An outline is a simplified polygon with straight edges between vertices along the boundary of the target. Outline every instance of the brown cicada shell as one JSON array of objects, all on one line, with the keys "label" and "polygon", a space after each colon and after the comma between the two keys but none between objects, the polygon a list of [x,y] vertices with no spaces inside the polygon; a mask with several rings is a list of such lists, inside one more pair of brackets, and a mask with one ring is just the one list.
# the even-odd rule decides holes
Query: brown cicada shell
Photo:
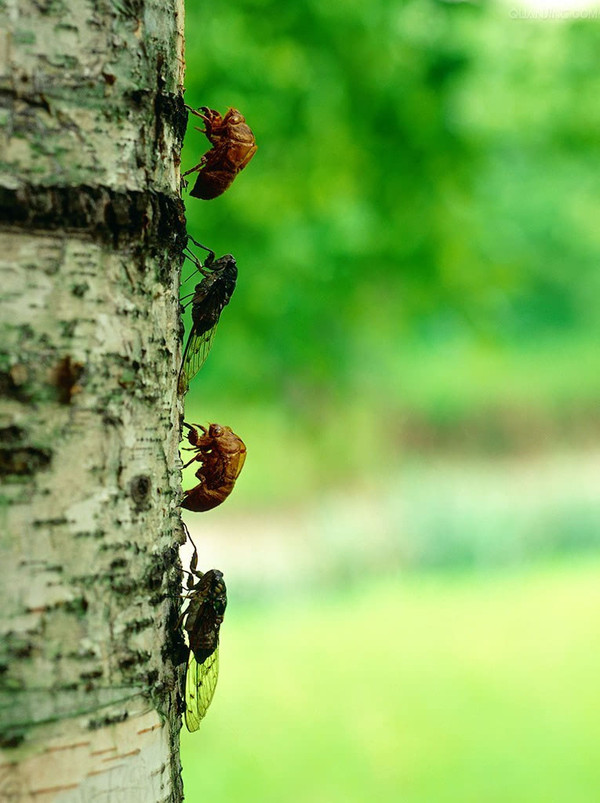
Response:
[{"label": "brown cicada shell", "polygon": [[207,511],[219,505],[229,496],[242,469],[246,458],[246,448],[244,442],[229,428],[214,423],[209,426],[208,430],[200,425],[192,426],[184,424],[189,430],[187,439],[196,453],[192,459],[185,464],[184,468],[197,461],[202,465],[196,472],[199,483],[191,489],[184,491],[183,508],[197,512]]},{"label": "brown cicada shell", "polygon": [[253,132],[246,123],[243,115],[236,109],[230,108],[223,118],[218,111],[205,107],[195,110],[190,107],[186,107],[193,114],[201,118],[205,125],[204,129],[196,129],[206,134],[212,146],[196,166],[185,172],[183,176],[198,172],[197,178],[190,195],[197,198],[208,200],[219,196],[231,185],[237,175],[249,162],[256,152],[257,146]]}]

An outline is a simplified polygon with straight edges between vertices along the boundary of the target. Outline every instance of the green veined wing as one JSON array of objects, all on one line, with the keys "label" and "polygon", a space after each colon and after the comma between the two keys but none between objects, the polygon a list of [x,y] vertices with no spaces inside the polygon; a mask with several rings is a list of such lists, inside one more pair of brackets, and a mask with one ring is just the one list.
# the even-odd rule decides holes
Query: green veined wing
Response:
[{"label": "green veined wing", "polygon": [[223,308],[228,304],[235,289],[237,278],[237,268],[235,260],[231,255],[226,255],[210,262],[210,270],[196,287],[191,303],[192,309],[192,328],[185,347],[179,379],[179,391],[181,395],[186,392],[192,379],[202,367],[211,348],[215,333]]},{"label": "green veined wing", "polygon": [[211,329],[199,335],[198,335],[193,327],[186,343],[178,383],[179,394],[182,395],[187,392],[190,382],[200,370],[205,362],[212,345],[216,331],[217,325],[215,324]]},{"label": "green veined wing", "polygon": [[185,720],[188,730],[192,732],[197,730],[212,701],[217,684],[219,663],[218,656],[219,635],[227,604],[227,596],[226,587],[222,572],[216,569],[211,569],[204,573],[197,569],[197,551],[195,545],[190,567],[188,582],[188,605],[182,616],[183,626],[188,636],[189,652],[185,684]]},{"label": "green veined wing", "polygon": [[190,650],[186,676],[186,701],[185,720],[187,728],[190,732],[196,732],[212,701],[218,680],[219,658],[219,649],[217,648],[205,661],[199,664],[194,656],[193,652]]}]

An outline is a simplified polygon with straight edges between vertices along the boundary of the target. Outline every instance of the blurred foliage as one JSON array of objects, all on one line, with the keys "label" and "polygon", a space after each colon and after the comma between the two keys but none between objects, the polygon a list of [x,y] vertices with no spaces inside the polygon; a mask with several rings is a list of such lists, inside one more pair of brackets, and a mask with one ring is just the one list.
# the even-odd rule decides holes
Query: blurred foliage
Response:
[{"label": "blurred foliage", "polygon": [[434,573],[389,581],[369,581],[335,596],[322,590],[309,607],[290,603],[255,609],[237,604],[233,587],[220,651],[221,677],[212,706],[198,734],[181,734],[184,781],[189,799],[252,803],[362,803],[367,800],[413,803],[508,803],[590,803],[596,799],[600,776],[597,747],[600,736],[596,683],[600,665],[600,644],[597,633],[600,598],[597,561],[493,575]]},{"label": "blurred foliage", "polygon": [[[451,419],[497,405],[579,406],[585,416],[600,396],[597,299],[600,291],[597,175],[600,171],[600,75],[590,68],[600,45],[600,27],[592,22],[547,23],[511,19],[506,6],[419,0],[328,3],[324,0],[277,4],[272,0],[244,0],[218,5],[187,1],[187,103],[217,108],[240,107],[256,135],[260,150],[224,196],[209,202],[187,198],[190,233],[220,253],[233,252],[240,268],[237,293],[223,315],[211,356],[189,394],[188,408],[203,420],[217,398],[231,410],[268,409],[292,426],[346,431],[350,425],[371,426],[372,441],[383,441],[405,413],[430,421]],[[208,144],[190,120],[183,156],[184,170],[196,163]],[[358,453],[368,446],[363,434]]]},{"label": "blurred foliage", "polygon": [[[222,319],[209,358],[186,398],[187,420],[227,422],[248,444],[248,461],[227,504],[197,524],[205,561],[228,571],[230,600],[221,649],[221,678],[216,698],[199,733],[182,741],[187,788],[209,799],[235,801],[503,801],[593,800],[599,782],[594,681],[599,669],[597,563],[492,576],[459,574],[462,569],[525,564],[529,559],[597,548],[596,462],[575,457],[549,472],[529,457],[538,448],[598,443],[600,368],[598,315],[600,76],[594,68],[600,41],[598,22],[511,19],[510,5],[414,0],[300,0],[294,3],[246,0],[217,5],[187,0],[186,100],[191,106],[239,107],[257,136],[259,152],[225,195],[210,202],[187,199],[189,231],[219,254],[233,252],[239,264],[238,288]],[[435,453],[441,446],[464,451],[526,451],[528,458],[440,469]],[[182,169],[195,165],[208,144],[189,122]],[[453,567],[447,573],[398,577],[398,567]],[[307,608],[291,598],[303,572],[313,598]],[[268,606],[253,611],[248,588],[262,587]],[[419,460],[398,470],[398,453],[414,446]],[[282,507],[260,517],[267,500]]]}]

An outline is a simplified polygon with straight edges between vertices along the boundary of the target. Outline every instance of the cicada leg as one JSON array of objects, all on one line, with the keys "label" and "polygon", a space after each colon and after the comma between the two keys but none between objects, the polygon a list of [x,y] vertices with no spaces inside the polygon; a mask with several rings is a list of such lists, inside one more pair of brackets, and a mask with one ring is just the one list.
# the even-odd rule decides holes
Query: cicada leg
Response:
[{"label": "cicada leg", "polygon": [[201,453],[197,453],[194,457],[181,467],[184,469],[188,467],[194,462],[203,460],[203,456]]},{"label": "cicada leg", "polygon": [[188,234],[188,239],[190,239],[195,246],[201,248],[206,251],[207,251],[209,256],[207,257],[207,261],[210,260],[211,265],[215,258],[215,254],[214,251],[195,240],[192,236]]},{"label": "cicada leg", "polygon": [[[206,154],[204,155],[198,164],[192,168],[182,173],[181,176],[183,178],[188,175],[195,172],[199,172],[205,164],[207,160]],[[206,132],[201,132],[204,133]]]}]

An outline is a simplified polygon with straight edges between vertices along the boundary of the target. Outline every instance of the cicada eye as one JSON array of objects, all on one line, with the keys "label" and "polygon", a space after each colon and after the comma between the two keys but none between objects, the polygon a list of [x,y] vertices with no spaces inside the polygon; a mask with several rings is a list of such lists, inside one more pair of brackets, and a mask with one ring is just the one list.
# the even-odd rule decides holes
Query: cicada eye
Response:
[{"label": "cicada eye", "polygon": [[223,433],[223,427],[217,424],[212,424],[210,425],[209,434],[213,437],[220,437]]}]

